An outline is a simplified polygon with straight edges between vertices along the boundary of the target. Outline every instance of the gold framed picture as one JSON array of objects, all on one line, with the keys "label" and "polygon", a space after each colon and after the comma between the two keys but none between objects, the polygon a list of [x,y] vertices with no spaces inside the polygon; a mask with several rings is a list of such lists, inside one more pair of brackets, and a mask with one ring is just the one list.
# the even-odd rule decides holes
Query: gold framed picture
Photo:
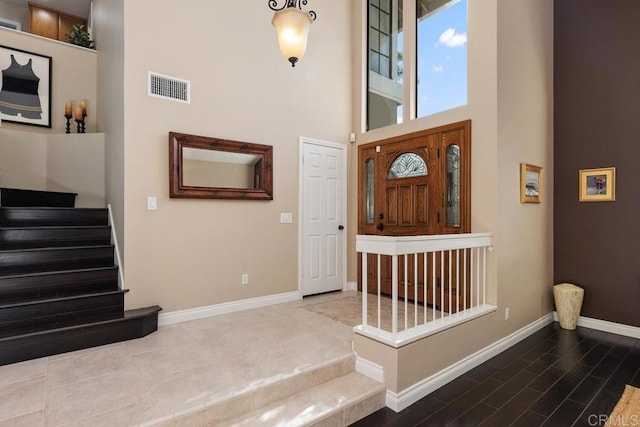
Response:
[{"label": "gold framed picture", "polygon": [[543,171],[542,167],[532,165],[523,163],[521,165],[520,190],[520,199],[521,203],[540,203],[541,201],[543,177]]},{"label": "gold framed picture", "polygon": [[615,167],[608,168],[584,169],[579,171],[579,202],[615,201]]}]

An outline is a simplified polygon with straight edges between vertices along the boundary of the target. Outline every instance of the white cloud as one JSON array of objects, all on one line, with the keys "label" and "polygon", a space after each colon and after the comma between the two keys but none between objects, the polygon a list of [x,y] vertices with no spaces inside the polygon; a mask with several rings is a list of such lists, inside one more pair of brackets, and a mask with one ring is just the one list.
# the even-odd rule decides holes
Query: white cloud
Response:
[{"label": "white cloud", "polygon": [[463,46],[467,41],[467,33],[457,33],[455,28],[447,28],[439,37],[438,41],[435,45],[444,45],[448,47],[456,47]]},{"label": "white cloud", "polygon": [[441,65],[433,65],[432,67],[435,72],[442,72],[444,69],[445,68]]}]

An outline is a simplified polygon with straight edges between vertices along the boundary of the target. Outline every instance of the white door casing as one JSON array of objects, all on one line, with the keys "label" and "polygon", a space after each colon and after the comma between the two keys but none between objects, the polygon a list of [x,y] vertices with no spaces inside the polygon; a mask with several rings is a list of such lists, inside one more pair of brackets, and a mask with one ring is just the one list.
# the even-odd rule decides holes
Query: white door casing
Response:
[{"label": "white door casing", "polygon": [[345,255],[346,251],[346,211],[346,146],[339,144],[305,138],[300,138],[300,193],[299,197],[300,239],[299,249],[300,269],[300,290],[303,296],[338,290],[345,288],[346,269]]}]

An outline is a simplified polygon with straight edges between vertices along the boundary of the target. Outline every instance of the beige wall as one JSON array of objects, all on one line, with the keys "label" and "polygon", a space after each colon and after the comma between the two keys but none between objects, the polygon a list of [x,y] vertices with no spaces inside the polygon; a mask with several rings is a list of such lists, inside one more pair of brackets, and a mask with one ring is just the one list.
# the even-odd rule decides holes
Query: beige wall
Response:
[{"label": "beige wall", "polygon": [[[505,332],[510,332],[552,311],[553,257],[553,2],[549,0],[533,2],[525,0],[500,0],[498,11],[498,65],[499,127],[498,168],[499,219],[496,234],[496,245],[498,261],[499,305],[500,316],[504,315],[504,308],[510,307],[511,320],[502,325]],[[519,163],[528,163],[543,167],[542,204],[520,204],[519,199]]]},{"label": "beige wall", "polygon": [[[472,122],[472,232],[493,232],[494,246],[488,271],[489,300],[498,306],[497,312],[404,347],[397,352],[397,360],[390,364],[382,354],[386,347],[373,344],[363,337],[356,339],[356,350],[361,356],[397,373],[397,382],[390,384],[390,389],[398,392],[500,339],[551,312],[549,293],[552,280],[552,179],[552,118],[553,4],[551,0],[532,2],[525,0],[469,0],[468,89],[468,105],[463,107],[395,126],[359,135],[359,144],[469,118]],[[544,167],[547,172],[543,203],[539,205],[523,205],[519,203],[519,162],[528,162]],[[362,110],[354,103],[354,125],[360,125]],[[355,258],[351,252],[350,275],[355,278]],[[350,218],[355,223],[355,202],[350,205]],[[355,166],[350,175],[352,189],[356,184]],[[504,310],[510,307],[511,319],[504,321]],[[357,87],[364,87],[356,72]],[[356,100],[363,94],[356,92]]]},{"label": "beige wall", "polygon": [[[346,144],[350,127],[351,103],[350,4],[341,0],[327,0],[310,4],[319,17],[311,29],[306,56],[293,69],[280,54],[274,29],[270,23],[272,15],[265,2],[217,2],[158,0],[146,0],[125,3],[125,144],[125,283],[131,290],[126,299],[129,308],[158,304],[167,312],[298,290],[298,247],[297,214],[293,224],[279,224],[279,212],[298,212],[298,137],[303,136]],[[274,145],[274,201],[193,200],[168,198],[168,131],[174,131],[265,144]],[[176,103],[146,96],[147,74],[149,70],[191,81],[191,104]],[[146,211],[146,196],[158,196],[158,211]],[[249,285],[240,285],[242,273],[249,273]],[[150,8],[154,10],[154,20],[148,20]]]},{"label": "beige wall", "polygon": [[3,2],[0,2],[0,17],[21,23],[22,27],[21,31],[28,31],[29,27],[29,21],[28,8],[24,6],[20,6]]},{"label": "beige wall", "polygon": [[44,134],[3,128],[0,131],[0,186],[4,187],[37,190],[69,192],[77,193],[76,207],[105,207],[104,160],[104,136],[98,133],[80,134]]},{"label": "beige wall", "polygon": [[[88,113],[87,122],[87,132],[96,132],[96,116],[98,112],[96,82],[97,56],[96,51],[75,46],[65,43],[21,32],[0,28],[1,44],[7,46],[35,53],[52,57],[52,100],[51,115],[52,129],[28,126],[29,131],[48,133],[64,133],[67,121],[64,117],[64,107],[66,101],[72,101],[76,104],[81,100],[86,100]],[[23,129],[26,125],[3,122],[2,126],[11,129]]]},{"label": "beige wall", "polygon": [[46,190],[47,182],[46,178],[47,160],[47,141],[46,134],[16,131],[8,128],[7,123],[3,123],[0,133],[0,187],[39,190]]},{"label": "beige wall", "polygon": [[75,207],[94,207],[101,208],[105,207],[105,152],[104,134],[98,133],[89,133],[87,134],[53,134],[48,136],[47,163],[47,190],[52,191],[71,192],[78,193]]},{"label": "beige wall", "polygon": [[105,191],[107,203],[111,205],[114,219],[114,226],[120,253],[124,248],[124,160],[125,156],[124,121],[124,0],[94,0],[94,17],[93,30],[98,50],[97,67],[97,87],[99,103],[98,130],[105,134]]}]

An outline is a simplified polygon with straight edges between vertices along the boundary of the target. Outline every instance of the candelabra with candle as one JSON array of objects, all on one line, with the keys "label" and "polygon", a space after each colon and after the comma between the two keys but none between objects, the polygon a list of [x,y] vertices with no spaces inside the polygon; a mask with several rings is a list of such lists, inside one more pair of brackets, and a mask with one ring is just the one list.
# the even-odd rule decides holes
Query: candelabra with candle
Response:
[{"label": "candelabra with candle", "polygon": [[86,102],[84,101],[80,101],[79,105],[80,105],[82,113],[82,133],[85,133],[86,128],[85,127],[86,123],[87,111]]},{"label": "candelabra with candle", "polygon": [[70,130],[70,120],[73,116],[72,115],[72,103],[68,101],[68,102],[65,103],[65,111],[64,116],[66,119],[66,132],[67,134],[71,133]]},{"label": "candelabra with candle", "polygon": [[81,101],[75,110],[75,120],[77,124],[77,133],[86,133],[86,123],[85,121],[87,116],[86,111],[86,101]]}]

